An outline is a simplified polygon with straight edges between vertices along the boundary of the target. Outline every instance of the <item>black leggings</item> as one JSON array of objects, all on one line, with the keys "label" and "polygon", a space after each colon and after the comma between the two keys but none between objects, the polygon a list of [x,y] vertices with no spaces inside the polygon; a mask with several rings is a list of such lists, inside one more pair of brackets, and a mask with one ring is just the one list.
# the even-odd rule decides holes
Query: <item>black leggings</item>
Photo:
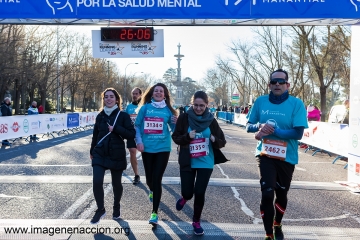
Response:
[{"label": "black leggings", "polygon": [[[260,180],[262,195],[260,210],[263,221],[264,227],[267,234],[273,234],[273,225],[274,219],[277,223],[281,223],[284,214],[286,209],[288,200],[287,197],[288,191],[290,187],[295,166],[287,162],[282,161],[270,158],[265,156],[262,156],[257,158],[260,175],[261,179]],[[275,207],[274,204],[274,196],[275,198]]]},{"label": "black leggings", "polygon": [[[94,165],[93,168],[93,191],[94,195],[97,205],[98,209],[103,209],[104,207],[104,192],[103,185],[105,172],[107,169],[103,167],[98,165]],[[123,188],[121,180],[123,170],[116,170],[110,169],[112,178],[112,182],[114,197],[114,207],[119,207],[123,191]]]},{"label": "black leggings", "polygon": [[180,171],[181,183],[181,189],[182,197],[186,200],[190,200],[194,196],[194,209],[193,222],[199,222],[205,201],[205,194],[207,186],[211,175],[214,169],[201,168],[197,168],[190,171]]},{"label": "black leggings", "polygon": [[170,154],[170,152],[166,152],[152,153],[143,152],[142,155],[143,162],[146,178],[146,182],[149,188],[153,193],[153,212],[157,213],[159,206],[161,198],[162,192],[162,186],[161,184],[163,175],[167,166]]}]

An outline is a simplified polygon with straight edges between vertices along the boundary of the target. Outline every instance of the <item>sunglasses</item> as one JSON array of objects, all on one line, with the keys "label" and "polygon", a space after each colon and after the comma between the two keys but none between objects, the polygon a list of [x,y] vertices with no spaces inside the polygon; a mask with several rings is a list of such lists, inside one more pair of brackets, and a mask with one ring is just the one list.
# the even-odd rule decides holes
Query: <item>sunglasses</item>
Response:
[{"label": "sunglasses", "polygon": [[279,85],[282,85],[287,83],[288,82],[284,79],[280,78],[275,78],[270,80],[270,84],[275,85],[277,83],[279,83]]}]

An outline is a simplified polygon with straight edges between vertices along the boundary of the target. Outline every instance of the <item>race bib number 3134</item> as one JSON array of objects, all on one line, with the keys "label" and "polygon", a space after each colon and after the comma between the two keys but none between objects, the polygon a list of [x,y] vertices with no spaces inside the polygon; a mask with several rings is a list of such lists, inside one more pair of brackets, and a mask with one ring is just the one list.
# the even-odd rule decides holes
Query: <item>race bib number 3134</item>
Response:
[{"label": "race bib number 3134", "polygon": [[279,140],[276,140],[264,138],[262,142],[261,156],[265,155],[266,156],[284,161],[286,157],[287,146],[287,142]]},{"label": "race bib number 3134", "polygon": [[145,117],[144,120],[144,133],[147,134],[162,134],[163,132],[164,119],[163,118],[155,117]]}]

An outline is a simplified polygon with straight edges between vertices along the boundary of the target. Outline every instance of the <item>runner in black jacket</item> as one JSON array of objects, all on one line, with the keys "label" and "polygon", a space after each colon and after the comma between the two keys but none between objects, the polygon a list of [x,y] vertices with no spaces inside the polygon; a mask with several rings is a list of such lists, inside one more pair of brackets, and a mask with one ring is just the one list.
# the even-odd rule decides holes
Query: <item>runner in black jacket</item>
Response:
[{"label": "runner in black jacket", "polygon": [[120,202],[123,190],[121,179],[123,170],[125,170],[127,165],[124,139],[135,139],[135,130],[129,115],[125,112],[120,112],[121,101],[120,96],[116,90],[112,88],[108,88],[102,93],[104,109],[100,112],[96,118],[90,152],[90,158],[92,159],[93,175],[93,190],[98,209],[90,222],[92,224],[97,224],[105,215],[103,182],[106,169],[110,169],[112,178],[112,183],[114,195],[113,214],[113,218],[116,219],[120,218]]}]

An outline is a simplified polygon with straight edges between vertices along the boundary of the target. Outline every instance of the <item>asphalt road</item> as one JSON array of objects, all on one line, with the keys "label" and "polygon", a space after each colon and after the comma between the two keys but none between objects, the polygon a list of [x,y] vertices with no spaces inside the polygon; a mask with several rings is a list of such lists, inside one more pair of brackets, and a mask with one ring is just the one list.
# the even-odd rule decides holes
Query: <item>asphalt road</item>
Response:
[{"label": "asphalt road", "polygon": [[[105,207],[108,211],[106,216],[99,226],[115,228],[127,226],[130,230],[130,235],[109,233],[105,234],[77,234],[61,233],[52,235],[46,234],[6,234],[4,227],[45,226],[49,227],[78,226],[93,227],[88,224],[96,208],[92,193],[92,169],[90,164],[89,153],[92,130],[86,130],[52,139],[45,136],[40,141],[27,143],[23,140],[16,141],[11,148],[3,146],[0,150],[0,239],[151,239],[187,239],[198,238],[192,234],[191,224],[193,201],[189,201],[179,213],[175,208],[176,201],[180,196],[179,173],[175,144],[173,148],[163,181],[163,193],[159,211],[160,226],[154,231],[147,223],[152,207],[147,197],[148,191],[145,180],[141,154],[138,159],[142,184],[137,185],[130,184],[133,174],[130,163],[123,177],[124,189],[121,205],[121,221],[111,220],[113,197],[109,173],[105,177]],[[353,193],[335,181],[347,181],[347,171],[343,168],[346,163],[340,160],[332,164],[334,157],[320,152],[311,157],[312,151],[305,153],[303,149],[299,149],[300,163],[296,166],[292,187],[288,195],[289,200],[283,223],[287,239],[360,239],[360,194]],[[264,234],[259,212],[260,192],[257,166],[254,157],[256,141],[253,136],[237,126],[220,123],[227,140],[226,148],[221,149],[231,162],[215,166],[206,195],[206,201],[202,217],[205,234],[202,239],[263,239]]]}]

